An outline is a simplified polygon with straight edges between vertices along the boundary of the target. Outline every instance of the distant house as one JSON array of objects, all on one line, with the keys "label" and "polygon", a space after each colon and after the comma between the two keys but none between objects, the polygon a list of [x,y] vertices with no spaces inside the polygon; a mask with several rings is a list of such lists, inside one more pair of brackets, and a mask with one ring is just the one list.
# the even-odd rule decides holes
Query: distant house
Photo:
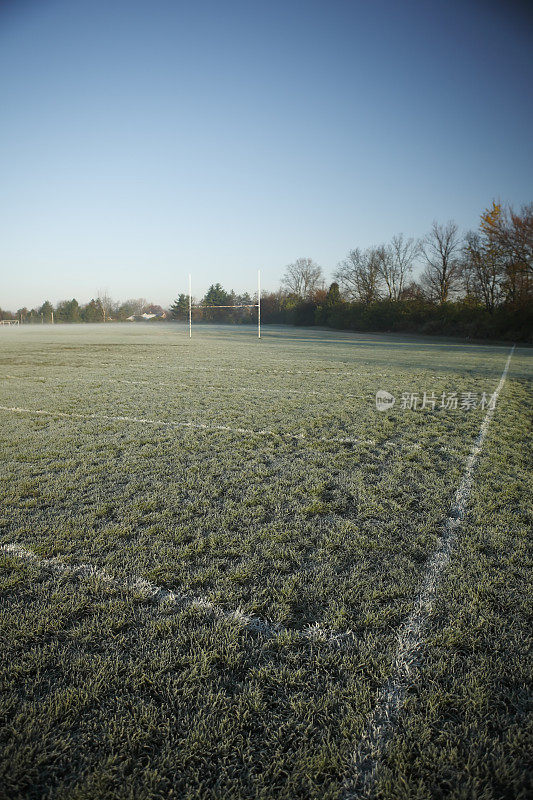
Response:
[{"label": "distant house", "polygon": [[157,319],[166,319],[167,315],[165,311],[160,312],[156,313],[145,312],[140,315],[132,315],[127,318],[127,321],[134,321],[139,322],[152,320]]}]

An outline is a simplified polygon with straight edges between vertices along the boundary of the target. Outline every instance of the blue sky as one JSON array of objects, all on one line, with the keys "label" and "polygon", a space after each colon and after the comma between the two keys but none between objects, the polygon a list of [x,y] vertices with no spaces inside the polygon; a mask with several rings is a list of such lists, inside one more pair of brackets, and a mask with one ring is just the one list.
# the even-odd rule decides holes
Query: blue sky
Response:
[{"label": "blue sky", "polygon": [[166,306],[179,291],[186,291],[188,271],[192,273],[195,293],[201,295],[212,281],[237,290],[254,289],[257,269],[262,268],[264,288],[276,288],[285,265],[302,255],[315,259],[329,275],[350,248],[383,242],[398,232],[421,237],[433,222],[454,218],[463,230],[476,226],[481,212],[495,197],[518,206],[533,199],[533,160],[532,149],[533,23],[526,4],[485,2],[317,1],[184,2],[125,0],[15,0],[0,3],[0,307],[15,309],[74,296],[85,302],[101,288],[119,300],[140,295]]}]

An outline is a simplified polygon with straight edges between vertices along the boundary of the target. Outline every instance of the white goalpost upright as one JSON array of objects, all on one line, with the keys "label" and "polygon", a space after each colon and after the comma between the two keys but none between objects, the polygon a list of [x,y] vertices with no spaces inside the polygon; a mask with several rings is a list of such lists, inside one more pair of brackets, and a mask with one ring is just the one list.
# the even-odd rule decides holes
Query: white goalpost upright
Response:
[{"label": "white goalpost upright", "polygon": [[260,270],[258,270],[258,289],[257,293],[258,323],[258,338],[261,339],[261,287],[260,274]]},{"label": "white goalpost upright", "polygon": [[189,338],[192,338],[192,283],[191,274],[189,274],[189,330]]},{"label": "white goalpost upright", "polygon": [[192,308],[213,309],[219,309],[223,308],[227,309],[240,308],[257,308],[257,326],[258,338],[261,339],[261,289],[260,270],[258,270],[257,299],[257,303],[250,304],[226,305],[221,305],[205,306],[201,305],[193,306],[192,301],[192,279],[191,274],[188,275],[189,283],[188,305],[189,311],[189,338],[192,338]]}]

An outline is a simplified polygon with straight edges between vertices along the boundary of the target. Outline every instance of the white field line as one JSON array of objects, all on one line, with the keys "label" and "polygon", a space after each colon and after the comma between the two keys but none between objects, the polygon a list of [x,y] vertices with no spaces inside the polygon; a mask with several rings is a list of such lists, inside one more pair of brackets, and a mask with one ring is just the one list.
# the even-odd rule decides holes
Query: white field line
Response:
[{"label": "white field line", "polygon": [[[350,769],[344,783],[343,800],[361,800],[372,796],[388,744],[392,737],[407,690],[413,685],[417,678],[418,661],[426,626],[432,613],[441,577],[450,559],[466,509],[473,482],[473,473],[483,446],[496,403],[489,408],[483,420],[479,433],[471,449],[460,484],[457,490],[451,510],[444,523],[439,545],[428,561],[420,590],[411,613],[398,632],[398,643],[391,677],[381,689],[374,710],[363,735],[354,752]],[[494,394],[496,401],[504,385],[515,346],[510,351],[498,385]]]},{"label": "white field line", "polygon": [[263,429],[258,430],[200,423],[189,422],[167,421],[141,417],[123,416],[114,416],[102,414],[86,414],[14,407],[0,406],[0,410],[13,413],[40,415],[54,417],[84,420],[136,423],[166,427],[191,429],[203,431],[213,431],[228,432],[248,436],[262,436],[299,441],[319,442],[341,444],[364,444],[371,445],[376,444],[375,440],[366,440],[348,437],[317,437],[309,436],[305,433],[295,434],[282,433]]},{"label": "white field line", "polygon": [[334,634],[321,626],[318,622],[301,630],[291,630],[277,624],[272,624],[265,620],[245,614],[240,608],[230,611],[225,610],[205,598],[179,594],[151,583],[143,578],[134,576],[116,577],[107,571],[85,563],[74,565],[65,563],[57,558],[41,558],[31,550],[17,544],[2,544],[0,548],[0,552],[10,556],[33,562],[39,567],[48,569],[57,574],[101,581],[112,588],[138,594],[146,601],[150,601],[166,610],[172,607],[183,609],[192,608],[213,616],[218,620],[234,622],[246,629],[260,633],[267,637],[273,637],[290,634],[298,638],[339,644],[353,636],[351,630]]}]

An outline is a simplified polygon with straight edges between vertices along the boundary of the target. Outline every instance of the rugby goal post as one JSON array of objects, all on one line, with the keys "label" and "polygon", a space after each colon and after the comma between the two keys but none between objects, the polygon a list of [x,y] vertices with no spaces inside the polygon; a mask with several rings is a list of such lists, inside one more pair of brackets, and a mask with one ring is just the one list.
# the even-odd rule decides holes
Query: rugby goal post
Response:
[{"label": "rugby goal post", "polygon": [[257,333],[259,340],[261,337],[261,289],[260,270],[258,270],[257,281],[257,303],[249,304],[225,305],[213,305],[209,306],[203,305],[199,305],[193,306],[192,299],[192,278],[191,274],[188,275],[189,287],[188,303],[189,319],[189,338],[192,338],[192,312],[193,308],[210,309],[220,309],[257,308]]}]

